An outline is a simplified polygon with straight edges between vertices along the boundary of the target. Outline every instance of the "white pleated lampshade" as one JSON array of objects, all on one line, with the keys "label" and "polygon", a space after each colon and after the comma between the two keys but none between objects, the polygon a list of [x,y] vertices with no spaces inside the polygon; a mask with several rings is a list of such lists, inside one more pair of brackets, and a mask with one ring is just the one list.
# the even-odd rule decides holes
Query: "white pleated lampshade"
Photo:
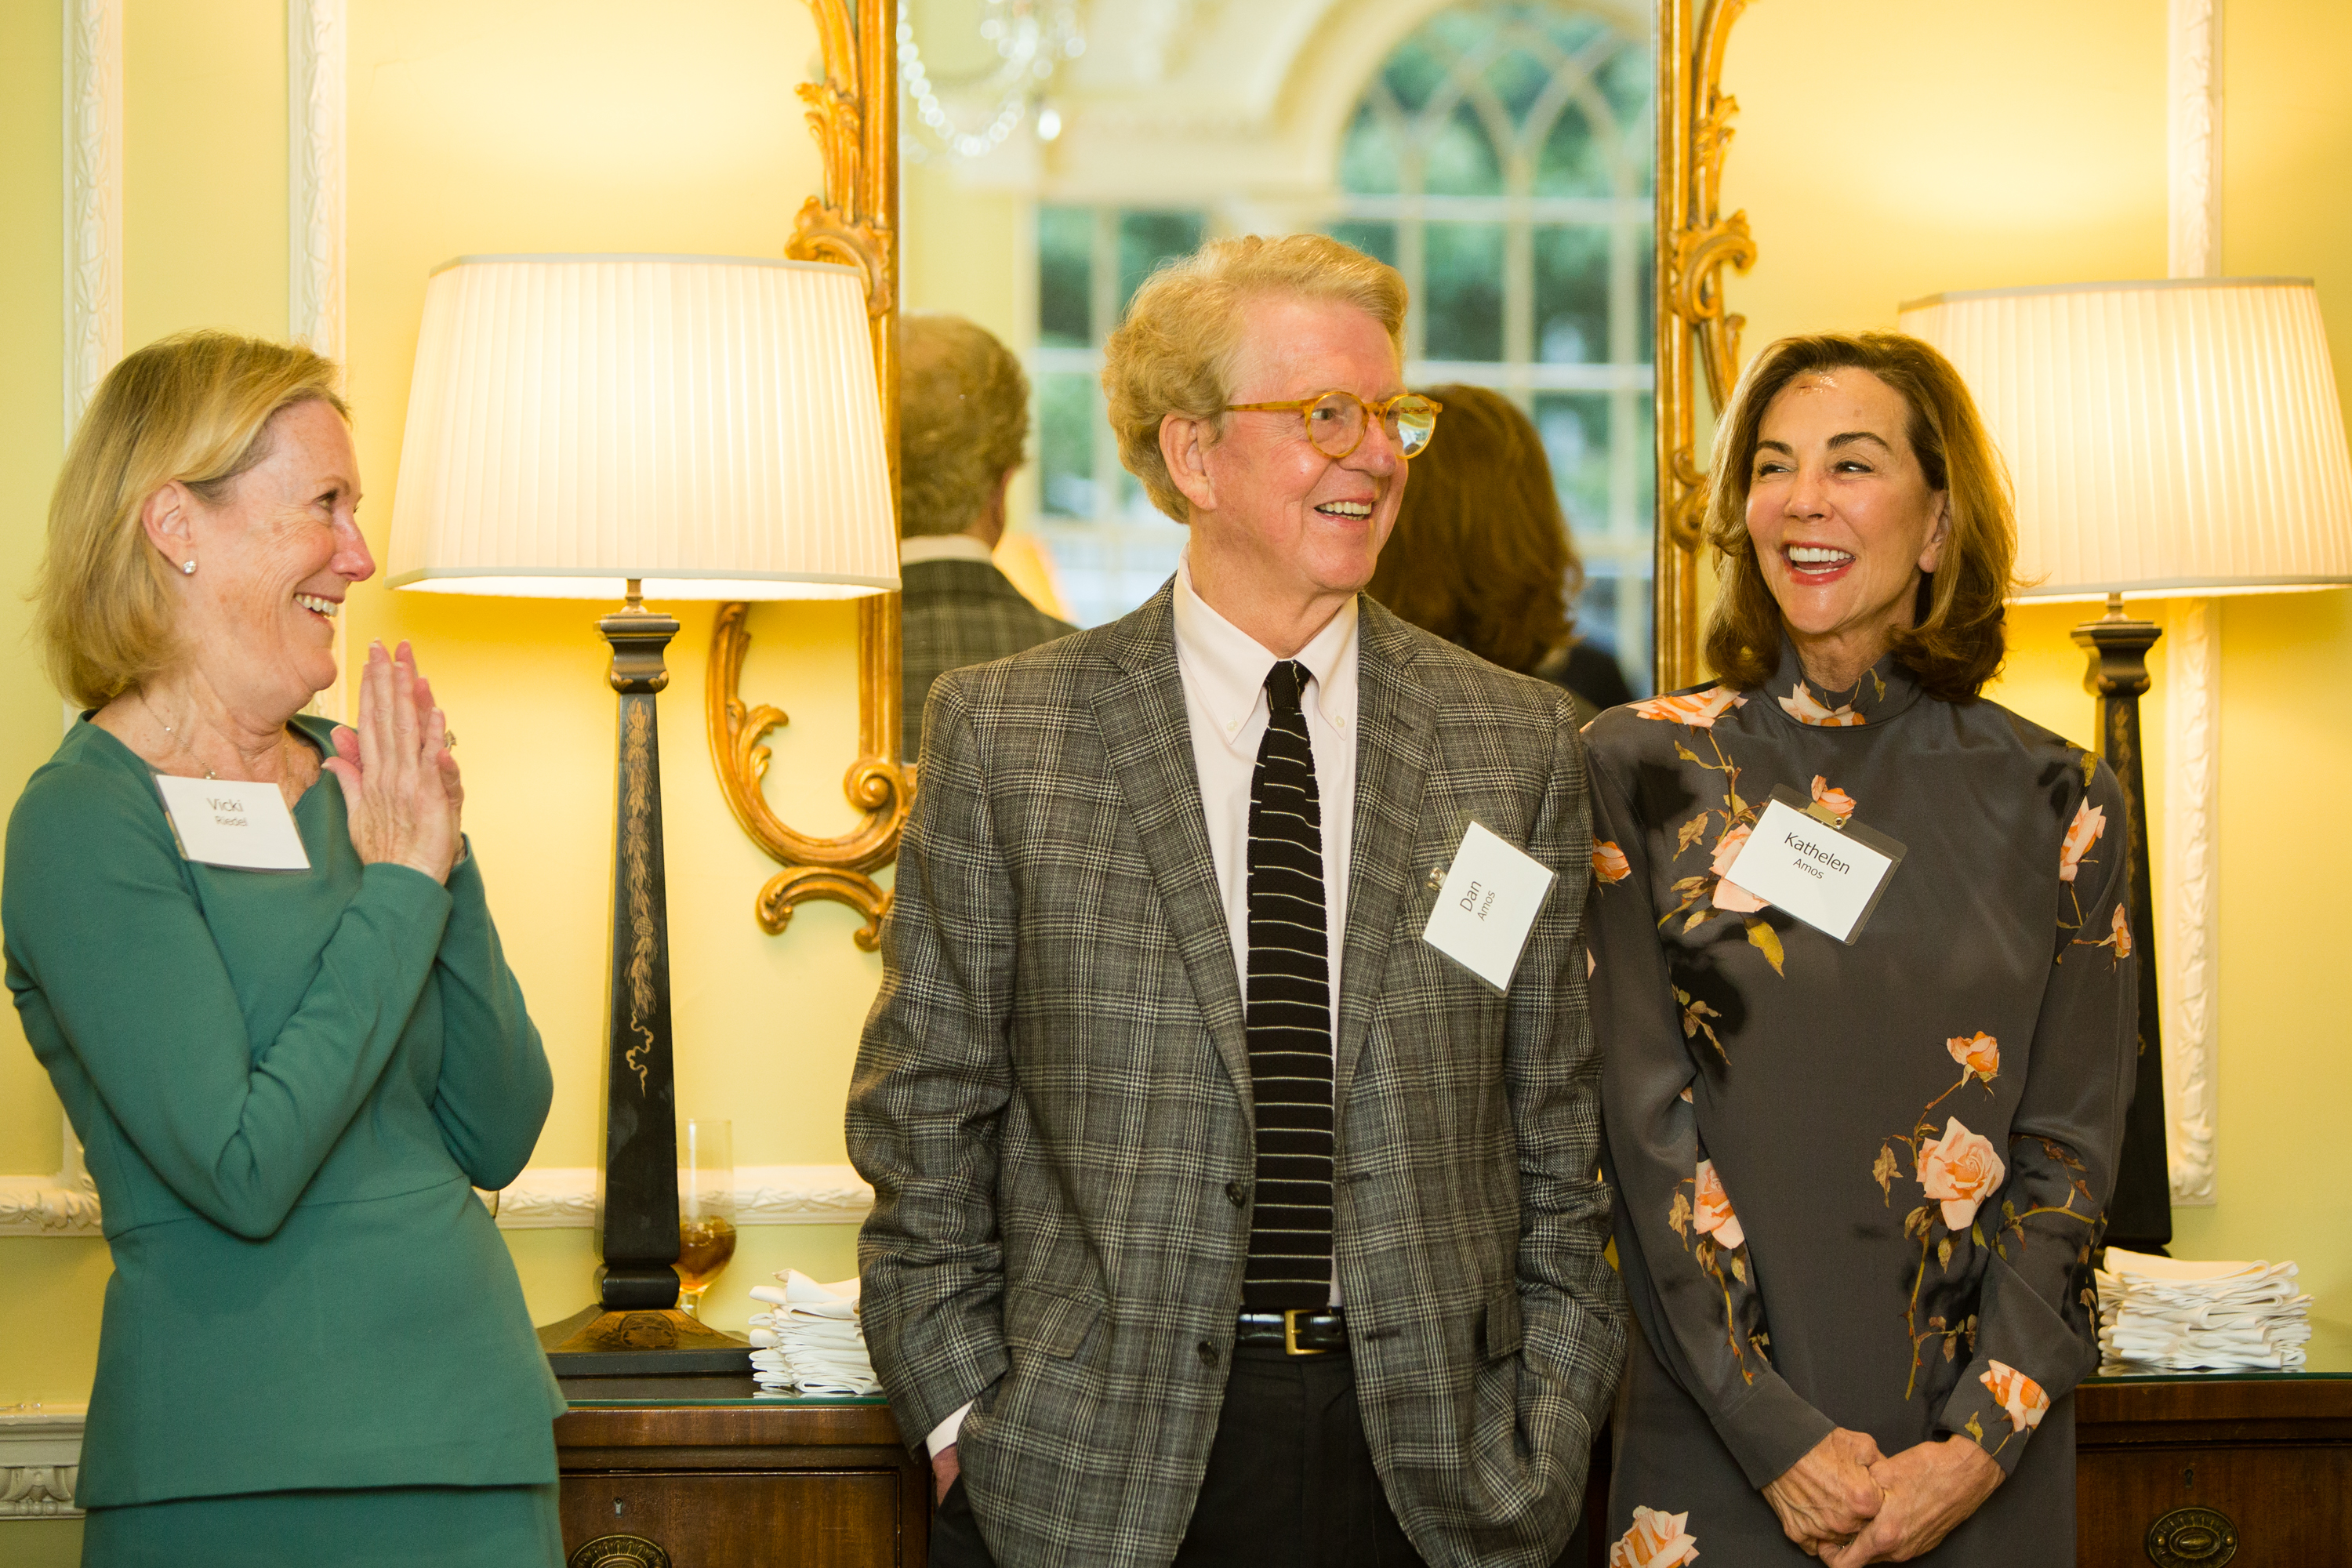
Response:
[{"label": "white pleated lampshade", "polygon": [[2315,292],[2308,279],[2200,279],[1944,293],[1901,306],[1899,327],[1939,348],[1964,376],[2015,481],[2023,597],[2089,598],[2115,592],[2147,596],[2315,587],[2352,583],[2352,461]]},{"label": "white pleated lampshade", "polygon": [[628,579],[640,579],[647,599],[850,597],[898,588],[897,535],[862,279],[849,268],[759,258],[625,256],[469,256],[444,265],[428,280],[393,519],[388,579],[394,588],[618,601]]}]

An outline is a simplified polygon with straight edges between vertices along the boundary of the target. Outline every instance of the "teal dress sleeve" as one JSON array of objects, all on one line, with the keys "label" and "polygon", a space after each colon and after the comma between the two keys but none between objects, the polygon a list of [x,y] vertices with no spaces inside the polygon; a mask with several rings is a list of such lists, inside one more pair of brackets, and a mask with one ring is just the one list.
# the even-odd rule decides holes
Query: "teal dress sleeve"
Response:
[{"label": "teal dress sleeve", "polygon": [[0,899],[18,1004],[45,1009],[116,1125],[173,1194],[216,1226],[252,1240],[277,1231],[386,1068],[435,964],[451,898],[433,879],[404,866],[369,865],[320,957],[316,976],[281,1026],[267,1040],[249,1037],[246,1010],[188,880],[166,818],[142,796],[143,781],[125,772],[86,765],[45,769],[27,788],[9,825],[5,899]]},{"label": "teal dress sleeve", "polygon": [[444,1055],[433,1098],[433,1112],[451,1154],[477,1186],[495,1191],[510,1184],[527,1163],[552,1100],[552,1076],[538,1033],[528,1014],[521,990],[507,962],[488,907],[478,855],[468,853],[449,874],[449,918],[436,953],[435,978],[443,1018]]}]

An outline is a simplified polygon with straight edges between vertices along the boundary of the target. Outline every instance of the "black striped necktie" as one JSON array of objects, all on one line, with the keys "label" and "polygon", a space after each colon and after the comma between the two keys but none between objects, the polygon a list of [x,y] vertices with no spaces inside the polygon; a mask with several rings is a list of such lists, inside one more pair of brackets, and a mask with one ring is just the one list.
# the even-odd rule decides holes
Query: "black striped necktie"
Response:
[{"label": "black striped necktie", "polygon": [[1275,663],[1266,679],[1270,715],[1252,780],[1247,859],[1248,964],[1245,1022],[1256,1121],[1255,1203],[1245,1279],[1244,1306],[1255,1311],[1322,1307],[1329,1299],[1331,1263],[1333,1109],[1328,946],[1318,795],[1301,694],[1307,673],[1295,660]]}]

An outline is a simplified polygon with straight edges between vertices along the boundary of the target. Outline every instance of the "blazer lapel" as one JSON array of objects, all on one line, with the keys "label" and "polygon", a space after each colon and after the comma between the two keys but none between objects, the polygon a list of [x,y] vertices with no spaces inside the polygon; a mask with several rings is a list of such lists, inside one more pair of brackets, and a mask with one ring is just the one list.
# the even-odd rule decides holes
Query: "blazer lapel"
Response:
[{"label": "blazer lapel", "polygon": [[1172,578],[1151,600],[1118,623],[1109,651],[1118,672],[1095,689],[1091,699],[1108,758],[1150,863],[1178,947],[1219,1055],[1233,1079],[1246,1116],[1253,1102],[1241,988],[1223,902],[1218,892],[1174,646]]},{"label": "blazer lapel", "polygon": [[1351,838],[1348,925],[1342,965],[1334,1105],[1343,1105],[1379,997],[1400,909],[1426,869],[1412,863],[1433,738],[1427,698],[1408,668],[1414,644],[1402,623],[1374,600],[1362,598],[1359,633],[1359,705],[1356,795]]}]

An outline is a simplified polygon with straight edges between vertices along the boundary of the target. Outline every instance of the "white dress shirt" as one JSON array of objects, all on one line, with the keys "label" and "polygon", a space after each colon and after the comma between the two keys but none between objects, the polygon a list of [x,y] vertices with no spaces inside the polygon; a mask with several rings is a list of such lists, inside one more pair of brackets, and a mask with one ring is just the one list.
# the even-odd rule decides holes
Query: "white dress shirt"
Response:
[{"label": "white dress shirt", "polygon": [[918,535],[902,538],[899,543],[899,559],[902,566],[944,560],[965,561],[992,565],[994,558],[992,547],[968,532],[945,535]]},{"label": "white dress shirt", "polygon": [[[1175,649],[1215,875],[1228,925],[1236,974],[1245,999],[1248,966],[1247,851],[1250,801],[1259,746],[1271,716],[1265,681],[1277,658],[1210,606],[1192,588],[1188,552],[1176,572],[1173,605]],[[1319,797],[1332,1037],[1335,1058],[1352,821],[1359,689],[1358,600],[1352,596],[1295,657],[1309,674],[1302,694]],[[927,1448],[934,1457],[954,1444],[971,1405],[966,1403],[942,1420],[927,1436]],[[1331,1302],[1339,1302],[1335,1268]]]}]

